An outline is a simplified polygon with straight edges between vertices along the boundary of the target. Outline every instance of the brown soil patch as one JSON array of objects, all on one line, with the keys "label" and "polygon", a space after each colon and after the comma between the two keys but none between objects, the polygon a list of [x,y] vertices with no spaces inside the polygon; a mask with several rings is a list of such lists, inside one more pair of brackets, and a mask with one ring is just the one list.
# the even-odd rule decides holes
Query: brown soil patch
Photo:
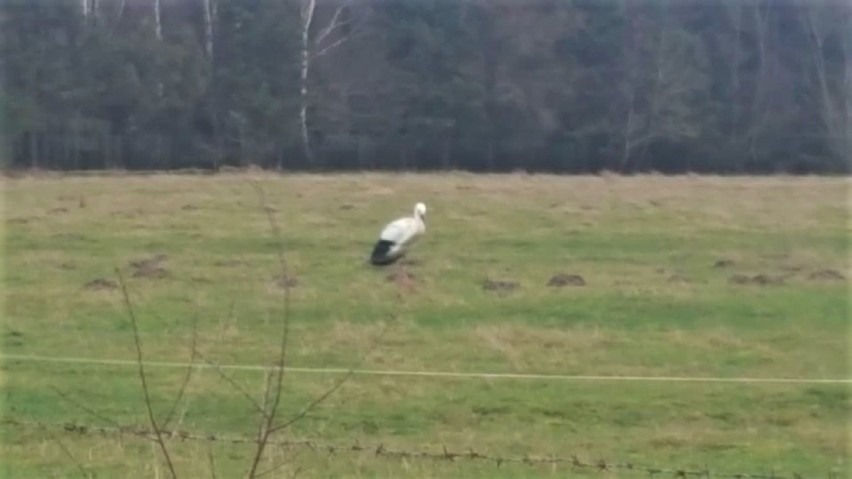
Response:
[{"label": "brown soil patch", "polygon": [[32,219],[33,218],[26,218],[21,217],[17,218],[12,218],[8,220],[7,221],[8,224],[25,224],[29,223]]},{"label": "brown soil patch", "polygon": [[507,294],[521,287],[518,282],[511,281],[495,280],[487,279],[483,282],[482,286],[484,290],[496,292],[501,295]]},{"label": "brown soil patch", "polygon": [[181,207],[182,210],[187,210],[187,211],[191,210],[195,210],[199,209],[198,207],[192,204],[186,204]]},{"label": "brown soil patch", "polygon": [[281,274],[273,277],[273,281],[277,287],[284,289],[296,287],[299,283],[298,278],[292,275]]},{"label": "brown soil patch", "polygon": [[744,285],[749,285],[749,284],[762,286],[775,285],[781,285],[785,283],[784,278],[780,276],[773,276],[762,274],[751,276],[740,274],[735,274],[729,278],[729,282],[733,284]]},{"label": "brown soil patch", "polygon": [[67,208],[63,207],[56,207],[58,208],[53,208],[48,211],[49,213],[54,214],[66,213],[68,210]]},{"label": "brown soil patch", "polygon": [[413,274],[406,271],[397,271],[386,276],[386,280],[390,282],[405,283],[413,283],[417,276]]},{"label": "brown soil patch", "polygon": [[809,275],[808,279],[818,281],[842,281],[846,279],[844,275],[837,271],[830,269],[825,270],[817,271]]},{"label": "brown soil patch", "polygon": [[344,204],[340,205],[339,209],[344,210],[350,210],[354,209],[354,206],[350,204]]},{"label": "brown soil patch", "polygon": [[733,260],[727,259],[720,259],[715,262],[714,265],[715,268],[727,268],[732,266],[735,264]]},{"label": "brown soil patch", "polygon": [[585,286],[586,282],[582,276],[575,274],[570,274],[560,273],[551,277],[548,282],[546,286],[554,287],[577,286]]},{"label": "brown soil patch", "polygon": [[85,289],[98,291],[101,290],[113,290],[118,288],[118,284],[114,281],[109,279],[101,278],[97,278],[91,281],[90,281],[84,285]]},{"label": "brown soil patch", "polygon": [[164,254],[158,254],[152,257],[134,261],[132,261],[128,264],[134,269],[133,276],[142,278],[159,279],[165,278],[169,276],[168,272],[162,264],[168,257]]}]

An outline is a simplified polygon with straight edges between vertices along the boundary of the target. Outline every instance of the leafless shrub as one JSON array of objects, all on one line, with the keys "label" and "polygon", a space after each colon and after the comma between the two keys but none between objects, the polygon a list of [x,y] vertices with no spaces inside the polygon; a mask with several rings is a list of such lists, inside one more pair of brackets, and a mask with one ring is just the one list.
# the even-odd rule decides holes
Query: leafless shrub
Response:
[{"label": "leafless shrub", "polygon": [[[183,380],[171,405],[162,420],[158,420],[154,412],[137,318],[127,283],[120,269],[115,267],[117,282],[112,283],[121,291],[124,308],[130,321],[136,355],[136,365],[149,425],[149,431],[126,427],[57,389],[53,388],[61,398],[117,430],[148,439],[156,444],[172,478],[178,477],[169,449],[167,441],[170,437],[189,438],[189,434],[178,430],[177,425],[168,431],[184,398],[198,359],[203,361],[213,368],[222,379],[243,396],[258,414],[257,432],[251,442],[256,446],[248,467],[247,477],[254,478],[263,476],[276,470],[287,462],[280,462],[263,471],[259,470],[261,462],[274,434],[286,429],[301,420],[341,388],[363,361],[379,343],[387,328],[387,323],[372,345],[357,364],[336,380],[334,384],[291,417],[281,419],[280,414],[287,357],[290,326],[290,290],[297,283],[287,280],[277,282],[284,291],[277,350],[272,365],[266,372],[264,389],[259,401],[214,362],[203,354],[198,346],[198,325],[197,316],[193,317],[189,360]],[[276,250],[279,272],[277,278],[295,278],[289,271],[284,254],[282,234],[273,212],[279,211],[269,204],[263,190],[256,181],[248,180],[258,196],[260,208],[266,215],[271,234],[277,246]],[[130,266],[135,270],[134,276],[148,276],[148,272],[162,270],[161,263],[166,260],[166,255],[161,254],[153,257],[131,262]],[[88,477],[86,470],[64,445],[60,443],[62,449],[78,467],[84,477]],[[212,450],[208,450],[208,458],[212,477],[216,477],[216,465]]]}]

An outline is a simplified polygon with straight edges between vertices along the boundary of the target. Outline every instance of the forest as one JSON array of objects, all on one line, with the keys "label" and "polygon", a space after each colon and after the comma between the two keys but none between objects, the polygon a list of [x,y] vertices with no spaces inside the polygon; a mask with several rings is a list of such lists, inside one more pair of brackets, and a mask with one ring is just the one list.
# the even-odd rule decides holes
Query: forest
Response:
[{"label": "forest", "polygon": [[659,0],[1,0],[0,21],[2,28],[2,166],[54,170],[126,169],[131,170],[214,169],[251,166],[285,170],[439,170],[556,172],[560,173],[633,172],[750,174],[777,173],[846,174],[852,165],[852,4],[838,0]]}]

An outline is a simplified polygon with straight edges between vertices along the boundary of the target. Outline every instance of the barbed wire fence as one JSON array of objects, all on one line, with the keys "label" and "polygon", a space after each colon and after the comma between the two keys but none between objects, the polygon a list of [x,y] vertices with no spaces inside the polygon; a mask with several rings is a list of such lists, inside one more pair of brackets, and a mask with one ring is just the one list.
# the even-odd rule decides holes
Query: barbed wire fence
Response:
[{"label": "barbed wire fence", "polygon": [[[369,454],[376,458],[415,460],[447,462],[477,461],[499,467],[512,464],[534,466],[562,466],[575,471],[643,475],[650,478],[763,479],[797,479],[816,478],[841,479],[841,471],[829,470],[821,474],[794,472],[732,472],[713,470],[706,466],[702,468],[692,468],[669,465],[665,466],[655,466],[639,464],[633,462],[601,459],[595,460],[581,459],[577,454],[568,454],[561,456],[542,454],[502,455],[469,448],[465,450],[455,450],[442,445],[438,451],[435,447],[412,449],[388,446],[383,443],[342,442],[302,439],[267,439],[267,445],[288,449],[307,449],[315,453],[334,455],[351,453],[360,454]],[[67,434],[111,436],[130,435],[149,440],[157,440],[157,432],[143,427],[124,425],[102,426],[69,422],[53,424],[17,420],[5,417],[0,423],[0,427],[39,429],[48,432],[60,429]],[[183,430],[174,430],[170,432],[158,431],[168,441],[194,441],[257,445],[258,438],[217,433],[202,433]]]}]

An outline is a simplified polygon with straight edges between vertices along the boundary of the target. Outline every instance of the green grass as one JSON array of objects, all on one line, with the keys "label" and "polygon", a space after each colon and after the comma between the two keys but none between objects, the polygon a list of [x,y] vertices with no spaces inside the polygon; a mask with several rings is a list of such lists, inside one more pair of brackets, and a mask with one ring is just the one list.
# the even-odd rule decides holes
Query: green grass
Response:
[{"label": "green grass", "polygon": [[[850,277],[846,179],[798,178],[474,176],[469,174],[285,176],[239,174],[210,176],[27,177],[5,180],[5,300],[0,346],[4,354],[135,359],[132,330],[119,290],[85,288],[93,279],[114,280],[116,266],[126,275],[147,360],[187,361],[195,317],[200,351],[221,364],[267,364],[274,360],[284,306],[284,291],[276,285],[278,245],[248,179],[258,180],[273,208],[290,273],[299,281],[292,290],[289,366],[594,375],[849,378],[849,281],[812,278],[826,269]],[[437,452],[474,450],[496,456],[567,457],[711,471],[817,475],[849,470],[851,388],[834,384],[747,384],[456,379],[358,375],[279,438]],[[53,387],[120,424],[146,427],[147,417],[134,367],[5,360],[2,365],[3,402],[2,457],[5,477],[80,477],[78,468],[62,447],[97,477],[157,477],[167,471],[149,442],[126,435],[81,434],[62,429],[65,423],[108,426],[58,395]],[[371,452],[327,452],[275,446],[268,461],[289,461],[272,477],[425,477],[638,476],[643,474],[584,471],[558,466],[380,457]],[[180,430],[245,438],[256,431],[257,416],[244,396],[210,369],[194,373],[181,406]],[[410,252],[412,285],[387,280],[397,266],[379,271],[364,262],[383,222],[408,213],[417,200],[428,203],[427,234]],[[169,446],[183,477],[210,477],[210,455],[218,477],[241,477],[250,461],[251,445],[171,440]],[[281,415],[293,415],[334,383],[334,375],[288,374]],[[185,374],[182,369],[149,368],[150,388],[157,417],[165,416]],[[130,262],[163,254],[166,277],[135,277]],[[261,372],[229,372],[245,391],[259,397],[264,385]],[[547,287],[556,273],[581,274],[586,286]],[[784,279],[782,285],[734,284],[736,274]],[[486,279],[517,282],[518,289],[502,295],[482,288]]]}]

